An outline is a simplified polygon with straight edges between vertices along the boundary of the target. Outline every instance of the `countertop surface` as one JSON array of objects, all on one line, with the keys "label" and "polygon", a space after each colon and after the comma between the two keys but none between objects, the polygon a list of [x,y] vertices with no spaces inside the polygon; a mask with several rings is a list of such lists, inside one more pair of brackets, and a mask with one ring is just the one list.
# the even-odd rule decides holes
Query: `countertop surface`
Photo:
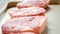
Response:
[{"label": "countertop surface", "polygon": [[[46,14],[46,15],[48,18],[47,26],[48,30],[47,34],[60,34],[60,5],[49,5],[49,6],[48,10],[49,9]],[[0,1],[0,11],[1,9],[5,4],[3,2],[3,5],[1,0]],[[5,3],[9,0],[3,0],[6,1]],[[1,22],[0,21],[0,23],[1,23]]]},{"label": "countertop surface", "polygon": [[6,3],[8,3],[9,0],[0,0],[0,10],[3,8]]},{"label": "countertop surface", "polygon": [[47,18],[48,16],[48,21],[47,25],[49,30],[48,29],[48,34],[60,34],[60,5],[49,5],[49,9],[46,14]]}]

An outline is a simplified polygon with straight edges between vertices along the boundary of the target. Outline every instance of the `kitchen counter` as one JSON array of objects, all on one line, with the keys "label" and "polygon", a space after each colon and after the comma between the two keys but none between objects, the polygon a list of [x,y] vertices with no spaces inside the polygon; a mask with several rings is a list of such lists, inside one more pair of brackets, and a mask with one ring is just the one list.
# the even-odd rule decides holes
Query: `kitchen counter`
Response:
[{"label": "kitchen counter", "polygon": [[47,22],[48,30],[48,34],[60,34],[60,5],[49,5],[49,9],[46,14],[46,15],[48,18],[48,24]]},{"label": "kitchen counter", "polygon": [[0,10],[4,7],[6,3],[8,3],[9,0],[0,0]]}]

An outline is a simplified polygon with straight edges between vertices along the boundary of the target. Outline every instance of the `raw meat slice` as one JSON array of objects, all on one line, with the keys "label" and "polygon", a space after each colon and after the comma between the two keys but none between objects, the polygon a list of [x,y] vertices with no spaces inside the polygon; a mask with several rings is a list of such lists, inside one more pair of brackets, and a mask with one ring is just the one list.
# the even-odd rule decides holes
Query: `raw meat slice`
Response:
[{"label": "raw meat slice", "polygon": [[34,34],[36,33],[30,32],[23,32],[20,34]]},{"label": "raw meat slice", "polygon": [[2,25],[2,33],[6,34],[10,33],[13,34],[11,33],[16,33],[29,32],[33,32],[37,34],[38,34],[44,31],[46,25],[47,19],[46,17],[42,16],[30,16],[28,17],[24,17],[16,18],[12,18],[12,19],[7,21],[7,22]]},{"label": "raw meat slice", "polygon": [[11,17],[15,18],[13,17],[18,17],[27,16],[31,16],[42,15],[44,16],[46,11],[45,9],[39,7],[35,7],[23,8],[19,9],[15,7],[14,8],[10,8],[8,11],[11,16]]},{"label": "raw meat slice", "polygon": [[20,33],[16,32],[18,33],[11,32],[6,34],[37,34],[33,32],[24,32]]},{"label": "raw meat slice", "polygon": [[17,7],[20,8],[25,8],[35,6],[46,8],[50,1],[51,0],[24,0],[24,1],[17,4]]}]

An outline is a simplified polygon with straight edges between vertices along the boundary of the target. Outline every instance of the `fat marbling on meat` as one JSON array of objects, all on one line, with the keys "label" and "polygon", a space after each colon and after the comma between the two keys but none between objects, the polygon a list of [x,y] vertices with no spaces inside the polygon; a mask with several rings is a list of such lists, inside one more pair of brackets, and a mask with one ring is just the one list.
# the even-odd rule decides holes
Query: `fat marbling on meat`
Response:
[{"label": "fat marbling on meat", "polygon": [[50,1],[51,0],[25,0],[17,4],[17,7],[20,8],[24,8],[37,6],[37,7],[41,7],[46,8],[48,5]]},{"label": "fat marbling on meat", "polygon": [[11,7],[8,11],[7,9],[8,13],[12,16],[11,17],[15,18],[13,17],[17,17],[28,16],[34,16],[38,15],[42,16],[40,15],[44,16],[46,11],[44,8],[36,7],[35,7],[23,8],[19,9],[16,7],[12,8]]},{"label": "fat marbling on meat", "polygon": [[25,32],[33,32],[37,34],[38,34],[44,31],[44,30],[46,26],[47,18],[44,16],[29,16],[27,17],[23,17],[17,18],[13,18],[7,21],[7,22],[2,25],[2,33],[5,34],[12,34]]}]

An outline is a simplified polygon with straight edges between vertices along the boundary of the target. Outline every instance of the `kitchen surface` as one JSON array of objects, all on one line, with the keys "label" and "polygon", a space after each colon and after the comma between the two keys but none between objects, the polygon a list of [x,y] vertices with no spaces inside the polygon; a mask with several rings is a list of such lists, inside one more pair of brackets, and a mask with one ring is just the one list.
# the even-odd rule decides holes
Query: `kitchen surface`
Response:
[{"label": "kitchen surface", "polygon": [[50,5],[49,8],[50,6],[49,11],[48,10],[46,14],[48,18],[48,22],[47,25],[49,29],[48,34],[60,34],[60,26],[59,28],[60,24],[60,5]]},{"label": "kitchen surface", "polygon": [[4,6],[9,0],[0,0],[0,11]]},{"label": "kitchen surface", "polygon": [[[48,29],[46,29],[47,30],[47,32],[45,30],[43,34],[60,34],[60,5],[48,5],[48,10],[47,10],[46,15],[48,17],[47,27]],[[9,0],[0,0],[0,10],[4,7],[4,5],[9,2]],[[3,19],[2,20],[0,20],[0,24],[2,22]],[[7,16],[5,16],[3,18]],[[0,32],[0,34],[2,33]],[[6,19],[6,18],[5,18]],[[45,33],[46,32],[46,33]]]}]

